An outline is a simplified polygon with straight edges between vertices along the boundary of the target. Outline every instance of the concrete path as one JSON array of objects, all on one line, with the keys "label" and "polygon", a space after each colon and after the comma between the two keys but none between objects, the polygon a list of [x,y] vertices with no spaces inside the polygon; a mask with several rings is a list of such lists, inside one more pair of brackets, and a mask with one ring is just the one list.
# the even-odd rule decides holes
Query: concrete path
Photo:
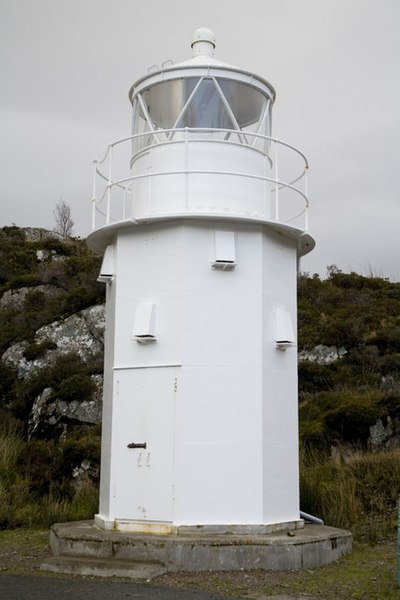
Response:
[{"label": "concrete path", "polygon": [[201,592],[195,592],[158,587],[150,584],[140,584],[127,582],[112,582],[104,580],[73,580],[69,579],[10,575],[0,574],[0,600],[126,600],[130,599],[157,600],[220,600],[220,597]]},{"label": "concrete path", "polygon": [[[143,584],[119,582],[112,582],[104,580],[81,580],[0,574],[0,600],[127,600],[131,599],[144,600],[227,600],[219,596],[211,595],[207,593],[158,587],[150,584]],[[261,600],[301,600],[300,598],[281,596],[265,597]],[[228,600],[236,600],[232,598]]]}]

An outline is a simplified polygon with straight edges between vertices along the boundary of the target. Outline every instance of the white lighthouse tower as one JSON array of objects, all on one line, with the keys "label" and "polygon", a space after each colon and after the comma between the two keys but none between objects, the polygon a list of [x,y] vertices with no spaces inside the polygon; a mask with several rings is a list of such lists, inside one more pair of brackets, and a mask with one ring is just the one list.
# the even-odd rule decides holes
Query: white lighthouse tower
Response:
[{"label": "white lighthouse tower", "polygon": [[[313,249],[314,241],[307,231],[307,159],[296,149],[271,137],[271,114],[276,92],[269,83],[260,76],[214,59],[215,40],[212,31],[201,27],[193,35],[191,60],[154,69],[133,84],[129,94],[133,108],[132,135],[111,144],[103,161],[95,164],[95,176],[105,183],[103,197],[95,195],[93,229],[88,245],[104,254],[100,277],[107,284],[105,371],[100,504],[96,524],[106,530],[167,534],[189,531],[262,533],[300,528],[298,460],[296,308],[296,276],[299,257]],[[122,149],[129,149],[125,174],[120,170]]]}]

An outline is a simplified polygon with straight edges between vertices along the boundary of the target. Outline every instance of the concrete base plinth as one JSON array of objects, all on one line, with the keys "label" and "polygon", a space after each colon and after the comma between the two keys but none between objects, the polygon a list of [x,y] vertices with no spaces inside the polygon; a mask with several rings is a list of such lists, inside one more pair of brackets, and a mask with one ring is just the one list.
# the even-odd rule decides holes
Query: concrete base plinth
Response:
[{"label": "concrete base plinth", "polygon": [[282,570],[312,568],[329,563],[352,551],[352,536],[350,532],[326,526],[310,525],[295,531],[256,535],[240,534],[197,534],[193,532],[175,535],[159,535],[115,532],[100,530],[91,520],[52,525],[50,543],[54,556],[40,566],[42,570],[86,575],[111,576],[148,579],[170,571],[239,570],[263,569],[268,570]]}]

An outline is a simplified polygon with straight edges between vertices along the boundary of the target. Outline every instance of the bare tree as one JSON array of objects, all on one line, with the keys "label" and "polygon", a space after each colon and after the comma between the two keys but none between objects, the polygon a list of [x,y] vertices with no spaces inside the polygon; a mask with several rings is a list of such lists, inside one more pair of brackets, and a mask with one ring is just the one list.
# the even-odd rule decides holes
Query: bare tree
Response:
[{"label": "bare tree", "polygon": [[73,227],[74,223],[71,216],[71,209],[68,203],[62,198],[56,202],[55,208],[53,212],[55,221],[55,225],[53,230],[57,233],[63,236],[72,236]]}]

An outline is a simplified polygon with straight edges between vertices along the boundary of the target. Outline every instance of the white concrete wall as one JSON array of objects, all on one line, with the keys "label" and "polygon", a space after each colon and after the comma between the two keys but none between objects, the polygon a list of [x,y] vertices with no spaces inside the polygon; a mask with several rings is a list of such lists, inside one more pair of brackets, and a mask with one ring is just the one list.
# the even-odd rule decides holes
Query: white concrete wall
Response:
[{"label": "white concrete wall", "polygon": [[[258,225],[207,220],[188,221],[183,219],[120,230],[116,241],[115,310],[115,341],[113,353],[113,410],[109,398],[105,399],[101,503],[100,512],[106,520],[160,521],[181,525],[214,524],[260,524],[298,520],[297,413],[297,363],[295,346],[283,352],[275,348],[272,315],[276,302],[290,310],[295,328],[296,286],[296,250],[294,243]],[[221,228],[235,233],[237,266],[231,271],[214,270],[211,265],[214,258],[214,231]],[[156,341],[142,345],[133,339],[133,323],[139,302],[152,302],[157,306]],[[146,450],[127,449],[127,443],[147,442]],[[105,394],[111,394],[111,385],[106,385]],[[113,309],[109,307],[108,318],[112,320]],[[111,361],[106,361],[106,368],[111,370]]]},{"label": "white concrete wall", "polygon": [[293,521],[299,516],[298,436],[297,352],[297,334],[295,344],[285,350],[276,350],[274,336],[274,307],[278,305],[285,308],[290,314],[295,334],[297,333],[296,302],[297,268],[294,242],[272,233],[263,237],[262,261],[263,265],[263,288],[262,292],[263,310],[263,468],[264,475],[263,488],[264,522]]},{"label": "white concrete wall", "polygon": [[115,294],[116,288],[115,283],[111,281],[107,286],[106,291],[106,316],[104,366],[103,398],[102,415],[101,467],[100,482],[99,514],[107,518],[112,511],[112,496],[111,483],[114,479],[114,475],[111,470],[111,451],[113,440],[113,375],[114,355],[115,333]]}]

